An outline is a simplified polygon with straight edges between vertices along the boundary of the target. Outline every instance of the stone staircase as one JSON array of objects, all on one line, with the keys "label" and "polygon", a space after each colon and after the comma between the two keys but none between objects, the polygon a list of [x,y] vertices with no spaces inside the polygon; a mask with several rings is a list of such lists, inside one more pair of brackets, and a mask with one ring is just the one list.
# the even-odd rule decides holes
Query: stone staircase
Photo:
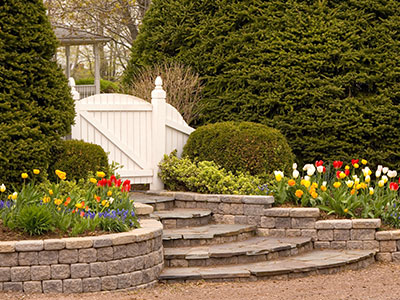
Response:
[{"label": "stone staircase", "polygon": [[196,208],[175,208],[174,197],[145,194],[136,194],[131,197],[137,202],[153,206],[154,211],[150,216],[160,221],[164,225],[163,238],[165,268],[158,279],[162,282],[181,282],[193,280],[219,281],[234,280],[247,280],[251,281],[269,278],[289,278],[305,276],[313,274],[327,274],[349,269],[357,269],[367,266],[375,261],[375,250],[314,250],[312,237],[287,237],[257,236],[257,226],[237,224],[217,224],[213,222],[211,210]]}]

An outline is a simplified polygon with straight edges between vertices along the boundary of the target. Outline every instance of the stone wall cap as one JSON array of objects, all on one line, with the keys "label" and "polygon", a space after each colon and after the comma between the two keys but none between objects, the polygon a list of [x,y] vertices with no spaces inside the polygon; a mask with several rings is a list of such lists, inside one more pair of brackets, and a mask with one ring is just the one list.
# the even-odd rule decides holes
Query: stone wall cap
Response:
[{"label": "stone wall cap", "polygon": [[290,216],[290,212],[292,208],[277,207],[273,207],[273,208],[264,209],[264,216],[273,217],[288,217]]},{"label": "stone wall cap", "polygon": [[22,252],[25,251],[39,251],[43,250],[44,246],[43,240],[25,240],[23,241],[17,241],[15,245],[15,250],[18,251]]},{"label": "stone wall cap", "polygon": [[148,215],[152,213],[154,209],[151,205],[143,204],[145,203],[134,202],[135,212],[137,216],[139,216]]},{"label": "stone wall cap", "polygon": [[247,196],[243,196],[243,203],[248,204],[273,204],[274,202],[274,197],[272,196],[251,195],[245,195]]},{"label": "stone wall cap", "polygon": [[312,217],[317,218],[320,216],[320,212],[319,208],[292,208],[290,211],[290,217]]},{"label": "stone wall cap", "polygon": [[6,253],[15,252],[15,247],[16,241],[1,241],[0,244],[0,253]]},{"label": "stone wall cap", "polygon": [[354,230],[355,229],[375,229],[380,227],[381,225],[381,220],[379,219],[353,219],[352,221]]}]

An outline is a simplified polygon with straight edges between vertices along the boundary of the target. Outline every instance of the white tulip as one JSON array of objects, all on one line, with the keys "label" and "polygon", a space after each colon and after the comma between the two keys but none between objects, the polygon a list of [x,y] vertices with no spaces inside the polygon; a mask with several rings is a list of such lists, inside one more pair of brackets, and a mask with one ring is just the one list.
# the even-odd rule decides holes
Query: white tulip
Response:
[{"label": "white tulip", "polygon": [[378,165],[377,170],[378,171],[380,171],[381,172],[383,168],[383,166],[382,165]]},{"label": "white tulip", "polygon": [[300,174],[298,170],[295,169],[293,172],[293,174],[292,174],[294,179],[297,179],[298,178]]},{"label": "white tulip", "polygon": [[322,185],[325,186],[327,185],[327,182],[325,181],[323,181]]},{"label": "white tulip", "polygon": [[385,175],[383,175],[382,178],[383,182],[386,184],[388,180],[388,177]]},{"label": "white tulip", "polygon": [[310,181],[310,177],[307,175],[303,178],[307,181]]},{"label": "white tulip", "polygon": [[307,170],[307,175],[309,176],[313,176],[316,170],[316,169],[314,165],[310,165],[310,166]]},{"label": "white tulip", "polygon": [[293,170],[296,170],[297,168],[297,163],[293,163],[293,167],[292,165]]},{"label": "white tulip", "polygon": [[323,166],[318,166],[317,169],[318,172],[321,173],[323,172]]},{"label": "white tulip", "polygon": [[387,176],[390,178],[393,178],[397,176],[397,171],[395,170],[390,170],[387,172]]},{"label": "white tulip", "polygon": [[384,167],[382,170],[383,174],[386,174],[388,172],[389,168],[388,167]]},{"label": "white tulip", "polygon": [[375,174],[375,175],[378,179],[381,175],[381,170],[378,169]]}]

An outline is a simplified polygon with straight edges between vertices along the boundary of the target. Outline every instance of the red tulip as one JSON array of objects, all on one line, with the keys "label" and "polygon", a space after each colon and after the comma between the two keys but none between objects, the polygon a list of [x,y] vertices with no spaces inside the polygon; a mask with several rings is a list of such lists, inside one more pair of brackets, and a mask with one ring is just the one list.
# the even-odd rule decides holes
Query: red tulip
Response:
[{"label": "red tulip", "polygon": [[333,167],[336,169],[338,169],[342,167],[343,163],[342,161],[333,161]]},{"label": "red tulip", "polygon": [[326,167],[324,165],[323,167],[323,173],[327,172],[326,171]]},{"label": "red tulip", "polygon": [[337,179],[341,179],[340,178],[341,171],[337,171],[336,174]]},{"label": "red tulip", "polygon": [[316,167],[321,166],[323,165],[323,161],[321,160],[317,161],[316,160],[315,165]]},{"label": "red tulip", "polygon": [[359,163],[359,159],[352,159],[351,161],[352,165],[356,164],[357,163],[358,164]]},{"label": "red tulip", "polygon": [[347,169],[343,172],[347,175],[345,176],[349,176],[350,172],[350,171],[351,170]]},{"label": "red tulip", "polygon": [[116,184],[117,180],[115,176],[113,175],[110,176],[110,181],[115,184]]},{"label": "red tulip", "polygon": [[122,186],[121,191],[124,192],[129,192],[131,187],[130,182],[130,180],[125,180]]},{"label": "red tulip", "polygon": [[393,191],[397,191],[399,189],[399,185],[397,183],[393,182],[391,182],[389,186],[389,189]]}]

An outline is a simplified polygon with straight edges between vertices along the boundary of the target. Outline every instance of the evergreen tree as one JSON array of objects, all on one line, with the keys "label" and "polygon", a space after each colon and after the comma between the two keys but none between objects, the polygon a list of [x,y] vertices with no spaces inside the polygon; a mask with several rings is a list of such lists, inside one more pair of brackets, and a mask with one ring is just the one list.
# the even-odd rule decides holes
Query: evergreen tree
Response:
[{"label": "evergreen tree", "polygon": [[400,2],[396,0],[323,0],[319,1],[301,0],[250,0],[246,1],[228,0],[196,0],[190,1],[154,0],[152,6],[145,17],[140,33],[132,48],[131,59],[123,81],[128,85],[142,66],[168,61],[177,61],[191,66],[201,75],[204,82],[204,99],[206,107],[198,124],[230,120],[243,120],[263,123],[282,130],[299,161],[329,160],[336,159],[347,160],[360,157],[370,158],[374,162],[400,168],[400,120]]},{"label": "evergreen tree", "polygon": [[21,180],[20,176],[21,172],[32,172],[32,168],[39,168],[43,171],[47,169],[53,148],[56,147],[61,137],[69,133],[74,116],[74,103],[71,97],[67,80],[54,60],[57,45],[57,41],[46,15],[42,0],[4,0],[0,6],[0,183],[13,183],[18,184]]}]

